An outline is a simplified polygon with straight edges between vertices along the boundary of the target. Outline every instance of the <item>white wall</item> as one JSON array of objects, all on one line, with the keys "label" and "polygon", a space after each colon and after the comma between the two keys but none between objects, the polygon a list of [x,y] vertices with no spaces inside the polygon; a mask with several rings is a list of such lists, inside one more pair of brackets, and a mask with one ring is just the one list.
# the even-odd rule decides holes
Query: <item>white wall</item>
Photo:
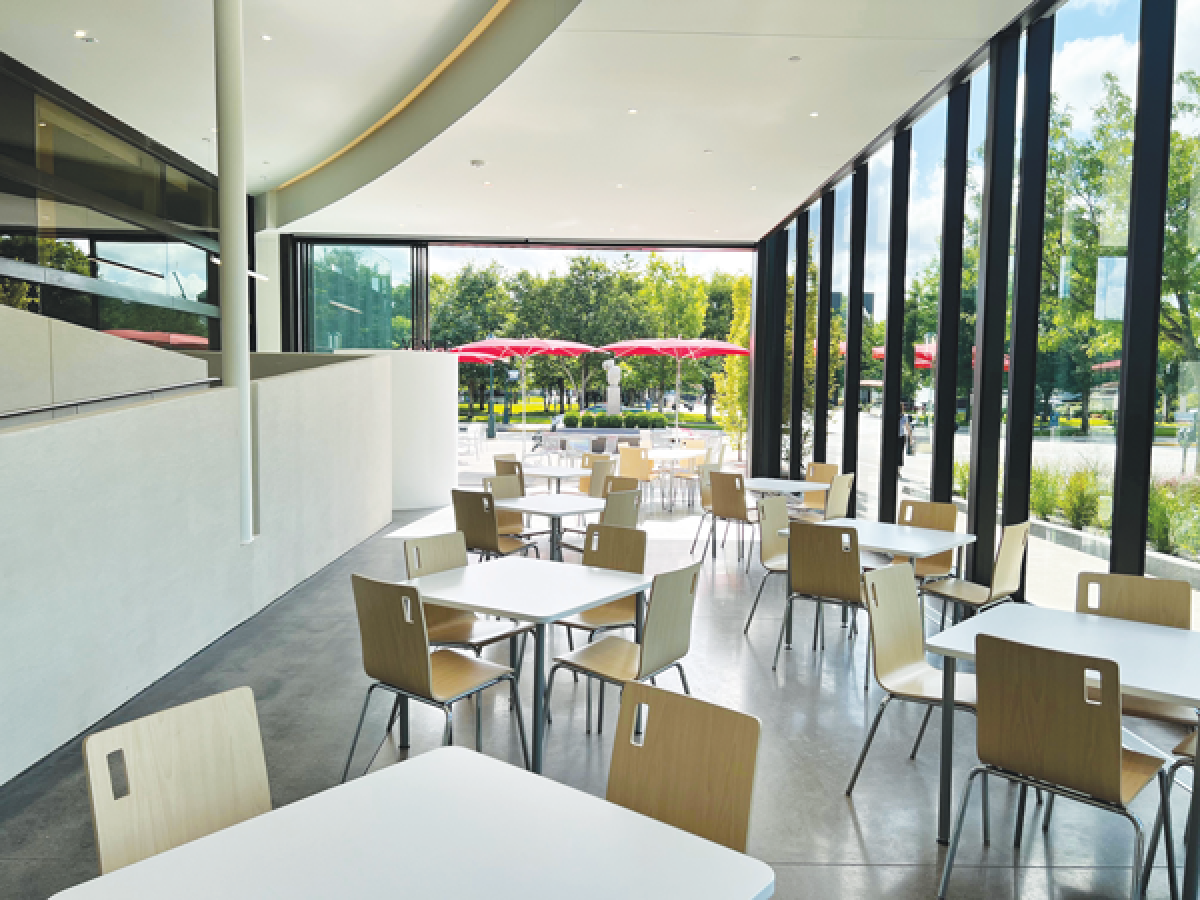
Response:
[{"label": "white wall", "polygon": [[255,280],[255,303],[256,347],[259,352],[277,352],[282,350],[282,318],[279,260],[279,233],[275,231],[262,231],[255,234],[255,270],[267,280]]},{"label": "white wall", "polygon": [[391,351],[385,353],[392,361],[393,417],[392,421],[393,465],[393,509],[402,510],[442,506],[449,502],[451,490],[457,485],[457,401],[458,369],[457,358],[454,354],[407,351]]},{"label": "white wall", "polygon": [[228,388],[18,428],[0,434],[0,682],[0,780],[2,784],[89,726],[302,580],[391,521],[390,371],[386,360],[366,357],[254,383],[260,533],[252,544],[241,545],[237,513],[236,398]]}]

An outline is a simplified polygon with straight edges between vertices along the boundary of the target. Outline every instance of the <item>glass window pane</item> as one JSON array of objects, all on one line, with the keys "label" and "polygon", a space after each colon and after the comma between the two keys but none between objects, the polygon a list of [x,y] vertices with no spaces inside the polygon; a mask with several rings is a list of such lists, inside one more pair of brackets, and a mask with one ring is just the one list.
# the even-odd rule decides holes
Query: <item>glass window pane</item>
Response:
[{"label": "glass window pane", "polygon": [[311,330],[311,351],[332,352],[344,348],[371,349],[398,349],[411,347],[411,268],[409,247],[401,246],[317,245],[312,248],[308,301]]},{"label": "glass window pane", "polygon": [[808,214],[808,265],[806,273],[807,307],[804,354],[805,378],[805,414],[804,457],[806,462],[813,460],[813,420],[815,397],[815,381],[816,363],[815,356],[817,336],[821,216],[821,203],[811,205]]},{"label": "glass window pane", "polygon": [[888,144],[868,161],[868,193],[861,353],[859,439],[856,486],[860,512],[874,519],[878,511],[879,468],[883,427],[882,408],[884,352],[886,337],[888,258],[893,149]]},{"label": "glass window pane", "polygon": [[835,188],[832,269],[831,321],[829,355],[829,420],[826,459],[841,466],[844,415],[839,410],[844,410],[844,391],[846,324],[845,318],[849,279],[849,244],[851,209],[852,177],[847,177]]},{"label": "glass window pane", "polygon": [[794,221],[786,228],[787,252],[786,301],[782,395],[782,409],[781,472],[786,478],[790,465],[791,405],[794,339],[795,335],[794,322],[797,260],[795,250],[796,221]]}]

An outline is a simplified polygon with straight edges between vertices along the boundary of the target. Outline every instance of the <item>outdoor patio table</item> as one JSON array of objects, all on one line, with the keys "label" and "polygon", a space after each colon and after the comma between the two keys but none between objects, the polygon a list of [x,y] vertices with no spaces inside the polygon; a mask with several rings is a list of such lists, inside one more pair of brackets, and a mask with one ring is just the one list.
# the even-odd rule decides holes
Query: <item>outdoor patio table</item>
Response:
[{"label": "outdoor patio table", "polygon": [[[546,900],[563,896],[563,885],[570,884],[571,897],[647,899],[672,895],[707,900],[758,900],[774,894],[774,872],[765,863],[590,795],[462,747],[437,749],[309,797],[78,886],[57,895],[65,900],[211,900],[258,900],[265,897],[320,900],[336,897],[369,897],[391,893],[448,900],[487,897],[497,900]],[[623,864],[595,867],[596,858],[619,860]]]},{"label": "outdoor patio table", "polygon": [[[669,474],[670,488],[668,492],[670,499],[669,509],[673,511],[674,507],[674,480],[679,464],[687,460],[702,459],[707,456],[707,448],[653,448],[648,450],[648,456],[652,461],[669,464]],[[664,501],[664,508],[668,508]]]},{"label": "outdoor patio table", "polygon": [[[938,842],[948,844],[951,824],[954,684],[957,660],[974,663],[977,635],[984,634],[1043,648],[1111,660],[1118,664],[1122,693],[1170,704],[1200,708],[1200,632],[1045,608],[1015,602],[1000,604],[926,640],[926,650],[943,657],[944,682],[938,830]],[[1200,828],[1193,827],[1188,834],[1183,897],[1187,900],[1197,900],[1198,868],[1200,864]],[[1192,792],[1191,821],[1200,823],[1200,792]]]},{"label": "outdoor patio table", "polygon": [[588,470],[576,467],[566,466],[532,466],[526,465],[523,470],[526,478],[547,478],[547,489],[553,481],[556,493],[561,493],[561,483],[563,479],[578,479],[584,475],[588,474]]},{"label": "outdoor patio table", "polygon": [[826,492],[830,490],[831,485],[814,481],[797,480],[756,477],[745,479],[745,486],[747,490],[755,493],[772,494],[789,494],[794,495],[812,492]]},{"label": "outdoor patio table", "polygon": [[515,512],[549,518],[551,523],[550,544],[550,555],[552,560],[562,562],[562,517],[570,515],[582,515],[604,512],[605,500],[581,495],[565,494],[539,494],[516,498],[494,500],[497,511]]},{"label": "outdoor patio table", "polygon": [[636,595],[635,637],[640,641],[645,607],[645,593],[653,583],[653,577],[593,567],[560,564],[518,557],[507,557],[481,564],[461,567],[407,581],[417,587],[425,600],[445,606],[534,624],[535,650],[532,769],[536,772],[542,772],[545,719],[545,639],[547,626],[561,619],[630,595]]}]

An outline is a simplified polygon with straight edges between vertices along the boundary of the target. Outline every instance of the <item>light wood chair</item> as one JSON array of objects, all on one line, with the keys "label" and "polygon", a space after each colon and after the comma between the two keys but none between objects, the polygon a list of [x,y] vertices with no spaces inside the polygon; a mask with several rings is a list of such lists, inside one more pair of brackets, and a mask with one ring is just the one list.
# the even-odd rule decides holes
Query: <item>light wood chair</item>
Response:
[{"label": "light wood chair", "polygon": [[[389,734],[398,717],[403,724],[407,718],[405,704],[410,699],[441,709],[445,716],[443,746],[453,743],[453,703],[468,697],[475,697],[475,750],[480,751],[482,740],[482,718],[481,695],[484,690],[506,680],[509,684],[512,707],[516,713],[525,766],[529,767],[528,749],[514,670],[449,648],[430,649],[423,603],[419,591],[413,586],[379,581],[352,574],[352,584],[359,624],[364,670],[373,683],[368,688],[341,779],[346,780],[373,692],[380,688],[394,694],[396,698],[386,727]],[[407,744],[407,734],[401,734],[402,743]]]},{"label": "light wood chair", "polygon": [[589,470],[591,474],[581,476],[579,486],[580,492],[594,498],[602,498],[605,479],[613,473],[614,461],[606,455],[586,454],[582,465]]},{"label": "light wood chair", "polygon": [[760,531],[760,562],[766,570],[744,627],[744,634],[747,634],[764,588],[771,575],[782,575],[786,577],[788,572],[788,537],[778,533],[789,526],[787,498],[783,496],[764,496],[759,499],[757,506]]},{"label": "light wood chair", "polygon": [[518,483],[518,488],[519,492],[517,496],[526,496],[527,492],[527,486],[524,473],[524,466],[522,462],[514,459],[505,459],[496,457],[494,460],[495,474],[498,476],[516,476]]},{"label": "light wood chair", "polygon": [[489,492],[467,491],[454,489],[451,493],[457,531],[463,533],[469,550],[480,553],[482,559],[489,559],[495,556],[505,556],[520,552],[526,554],[530,548],[540,557],[540,552],[535,544],[521,540],[510,535],[500,534],[493,494]]},{"label": "light wood chair", "polygon": [[709,462],[698,467],[697,474],[697,482],[699,489],[702,514],[690,552],[694,555],[695,546],[701,535],[706,520],[712,516],[712,500],[711,477],[712,473],[720,470],[720,463]]},{"label": "light wood chair", "polygon": [[[780,652],[783,647],[795,599],[800,596],[815,601],[817,605],[814,625],[813,652],[817,652],[818,638],[822,651],[824,647],[823,611],[825,603],[832,602],[850,611],[851,625],[847,639],[857,635],[857,611],[864,608],[862,592],[862,569],[856,530],[851,526],[841,527],[793,522],[789,526],[789,591],[772,669],[776,669]],[[868,643],[864,689],[868,688],[871,649]]]},{"label": "light wood chair", "polygon": [[249,687],[242,687],[179,706],[87,736],[82,746],[101,874],[106,874],[272,810],[267,771],[253,694]]},{"label": "light wood chair", "polygon": [[[923,615],[910,564],[900,563],[864,574],[863,578],[873,654],[874,678],[885,693],[869,730],[846,790],[847,797],[852,793],[884,713],[893,699],[925,705],[926,713],[909,757],[915,759],[933,709],[942,703],[943,674],[926,659]],[[976,676],[968,673],[956,673],[955,690],[955,706],[959,711],[975,712]]]},{"label": "light wood chair", "polygon": [[[506,475],[486,476],[482,479],[482,486],[484,491],[492,494],[495,499],[515,499],[525,496],[519,476],[511,474]],[[498,510],[496,514],[498,532],[502,535],[519,536],[526,531],[524,516],[519,513]],[[507,461],[498,461],[497,465],[503,465]]]},{"label": "light wood chair", "polygon": [[620,455],[619,474],[624,477],[629,477],[637,479],[640,489],[645,489],[648,485],[652,485],[656,479],[653,460],[649,456],[649,451],[643,447],[622,447],[619,451]]},{"label": "light wood chair", "polygon": [[[826,518],[827,499],[829,491],[810,491],[801,495],[799,501],[792,506],[793,517],[803,521],[817,521]],[[832,485],[834,479],[838,474],[838,465],[831,463],[809,462],[806,467],[805,479],[809,481]]]},{"label": "light wood chair", "polygon": [[605,508],[601,515],[600,524],[608,526],[619,526],[627,528],[637,528],[639,523],[641,496],[637,490],[623,492],[619,491],[610,493],[605,499]]},{"label": "light wood chair", "polygon": [[551,689],[555,675],[562,668],[600,681],[597,733],[602,732],[604,703],[604,685],[608,683],[621,687],[630,682],[650,680],[670,668],[677,669],[684,692],[690,693],[682,661],[689,651],[696,590],[701,563],[695,563],[681,569],[655,576],[646,610],[641,643],[610,635],[556,658],[547,678],[546,703],[548,722]]},{"label": "light wood chair", "polygon": [[613,475],[609,475],[604,480],[601,498],[606,498],[610,493],[617,492],[628,492],[632,491],[637,492],[639,489],[639,483],[636,478]]},{"label": "light wood chair", "polygon": [[[424,602],[424,612],[428,637],[431,645],[467,648],[473,651],[477,657],[481,655],[483,648],[506,640],[510,640],[510,653],[517,679],[520,674],[520,661],[523,655],[517,649],[517,639],[521,638],[523,642],[534,626],[485,619],[472,612]],[[466,541],[462,531],[439,535],[406,539],[405,544],[405,557],[408,579],[468,566]]]},{"label": "light wood chair", "polygon": [[743,713],[642,684],[629,683],[623,691],[606,795],[608,801],[740,852],[745,852],[752,803],[761,725],[758,719]]},{"label": "light wood chair", "polygon": [[[745,478],[741,473],[714,472],[709,475],[712,488],[711,529],[710,540],[706,541],[705,550],[701,562],[705,557],[709,544],[715,544],[715,533],[718,521],[725,521],[727,525],[722,548],[727,538],[730,525],[736,522],[738,526],[738,561],[743,557],[744,533],[746,526],[750,527],[750,550],[752,550],[756,520],[751,517],[746,501]],[[747,572],[749,569],[749,552],[747,552]]]},{"label": "light wood chair", "polygon": [[[1167,776],[1162,759],[1122,748],[1120,674],[1114,661],[1029,646],[982,634],[976,639],[977,704],[977,751],[981,764],[973,769],[964,787],[938,897],[945,898],[972,786],[976,778],[994,776],[1122,815],[1135,827],[1131,899],[1141,897],[1144,826],[1128,806],[1157,777],[1163,811],[1169,801]],[[1100,680],[1099,701],[1088,698],[1085,689],[1091,678]],[[1170,842],[1169,817],[1164,817]]]},{"label": "light wood chair", "polygon": [[[949,532],[957,531],[958,509],[953,503],[926,501],[903,500],[900,506],[896,524]],[[912,565],[916,579],[924,586],[928,582],[949,577],[956,572],[956,554],[953,549],[933,556],[913,560],[903,556],[893,557],[893,564],[908,563]]]},{"label": "light wood chair", "polygon": [[992,586],[980,585],[962,578],[954,577],[935,581],[924,586],[924,593],[938,598],[943,601],[942,628],[945,624],[947,604],[952,603],[959,609],[981,610],[1004,600],[1016,593],[1020,587],[1022,571],[1028,539],[1029,523],[1025,522],[1004,527],[993,571]]},{"label": "light wood chair", "polygon": [[699,481],[699,467],[707,461],[709,451],[706,442],[701,439],[685,439],[682,447],[697,451],[697,456],[680,461],[678,468],[673,474],[676,484],[686,489],[689,506],[694,505],[696,491]]}]

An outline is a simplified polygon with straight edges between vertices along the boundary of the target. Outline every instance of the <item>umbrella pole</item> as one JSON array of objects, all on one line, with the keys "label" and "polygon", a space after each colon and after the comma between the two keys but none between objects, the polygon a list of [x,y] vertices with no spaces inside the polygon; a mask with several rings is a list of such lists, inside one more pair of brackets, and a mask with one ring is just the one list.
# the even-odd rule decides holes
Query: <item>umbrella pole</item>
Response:
[{"label": "umbrella pole", "polygon": [[677,357],[676,401],[675,406],[675,423],[676,437],[678,437],[679,423],[679,416],[681,400],[681,377],[682,357]]}]

